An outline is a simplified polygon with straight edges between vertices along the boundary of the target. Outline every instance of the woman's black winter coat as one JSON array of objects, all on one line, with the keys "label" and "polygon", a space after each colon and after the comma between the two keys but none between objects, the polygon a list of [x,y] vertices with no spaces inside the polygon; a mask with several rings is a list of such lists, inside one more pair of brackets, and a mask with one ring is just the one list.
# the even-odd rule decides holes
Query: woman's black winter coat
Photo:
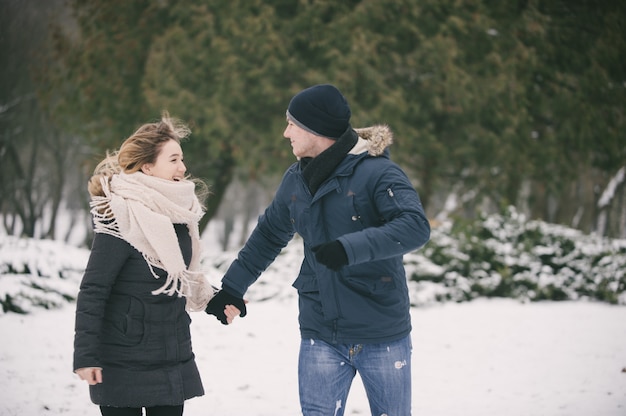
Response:
[{"label": "woman's black winter coat", "polygon": [[[187,399],[205,394],[203,388],[192,350],[190,331],[190,318],[185,309],[185,298],[161,294],[155,296],[151,292],[161,287],[165,281],[166,273],[160,269],[154,269],[161,278],[156,279],[152,274],[146,261],[141,254],[126,241],[107,234],[95,234],[90,257],[81,285],[77,301],[74,352],[74,370],[85,367],[101,367],[103,371],[103,383],[90,386],[91,400],[97,405],[120,407],[145,407],[167,405],[180,405]],[[183,256],[188,266],[191,257],[191,241],[186,225],[176,224],[175,228]]]}]

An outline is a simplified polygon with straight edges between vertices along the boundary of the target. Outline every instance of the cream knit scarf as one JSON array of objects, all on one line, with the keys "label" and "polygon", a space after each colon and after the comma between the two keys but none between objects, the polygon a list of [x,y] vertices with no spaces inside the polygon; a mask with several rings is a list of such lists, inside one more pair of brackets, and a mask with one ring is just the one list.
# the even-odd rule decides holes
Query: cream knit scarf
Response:
[{"label": "cream knit scarf", "polygon": [[[185,296],[187,301],[186,308],[191,311],[202,311],[215,292],[200,270],[201,249],[198,224],[204,212],[194,192],[195,186],[193,182],[187,180],[176,182],[150,176],[140,172],[129,174],[121,173],[113,175],[110,181],[102,180],[105,197],[93,196],[90,204],[94,222],[94,231],[115,236],[128,242],[142,254],[148,264],[153,276],[159,279],[153,268],[157,267],[167,271],[167,277],[162,287],[152,292],[155,295],[163,294]],[[192,241],[192,257],[188,269],[185,264],[173,224],[186,224]]]}]

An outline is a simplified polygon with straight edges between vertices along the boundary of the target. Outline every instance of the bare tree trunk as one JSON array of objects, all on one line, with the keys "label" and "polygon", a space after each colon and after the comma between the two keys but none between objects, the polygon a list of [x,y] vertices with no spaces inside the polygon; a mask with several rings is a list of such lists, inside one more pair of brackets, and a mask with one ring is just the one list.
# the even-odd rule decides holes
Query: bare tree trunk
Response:
[{"label": "bare tree trunk", "polygon": [[597,220],[597,230],[598,234],[613,237],[623,236],[624,228],[622,219],[623,215],[622,201],[625,183],[626,183],[626,166],[620,169],[608,182],[604,188],[598,200],[597,205],[599,212]]}]

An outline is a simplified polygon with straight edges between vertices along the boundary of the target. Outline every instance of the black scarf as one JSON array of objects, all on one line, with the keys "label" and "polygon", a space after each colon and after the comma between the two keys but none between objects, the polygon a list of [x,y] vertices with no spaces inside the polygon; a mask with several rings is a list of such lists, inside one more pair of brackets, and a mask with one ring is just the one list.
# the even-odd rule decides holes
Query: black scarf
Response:
[{"label": "black scarf", "polygon": [[315,195],[320,186],[332,173],[350,151],[354,147],[358,140],[358,135],[350,126],[346,131],[334,144],[314,158],[307,157],[300,160],[301,167],[303,176],[307,184],[312,195]]}]

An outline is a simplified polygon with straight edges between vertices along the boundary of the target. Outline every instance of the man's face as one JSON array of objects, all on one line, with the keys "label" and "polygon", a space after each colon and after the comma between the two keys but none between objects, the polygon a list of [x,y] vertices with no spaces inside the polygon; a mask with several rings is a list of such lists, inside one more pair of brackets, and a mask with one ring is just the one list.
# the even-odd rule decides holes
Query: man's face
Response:
[{"label": "man's face", "polygon": [[293,154],[300,159],[301,158],[309,157],[314,158],[333,144],[334,140],[315,135],[303,129],[288,119],[287,122],[287,126],[283,134],[285,138],[289,139],[292,147]]}]

